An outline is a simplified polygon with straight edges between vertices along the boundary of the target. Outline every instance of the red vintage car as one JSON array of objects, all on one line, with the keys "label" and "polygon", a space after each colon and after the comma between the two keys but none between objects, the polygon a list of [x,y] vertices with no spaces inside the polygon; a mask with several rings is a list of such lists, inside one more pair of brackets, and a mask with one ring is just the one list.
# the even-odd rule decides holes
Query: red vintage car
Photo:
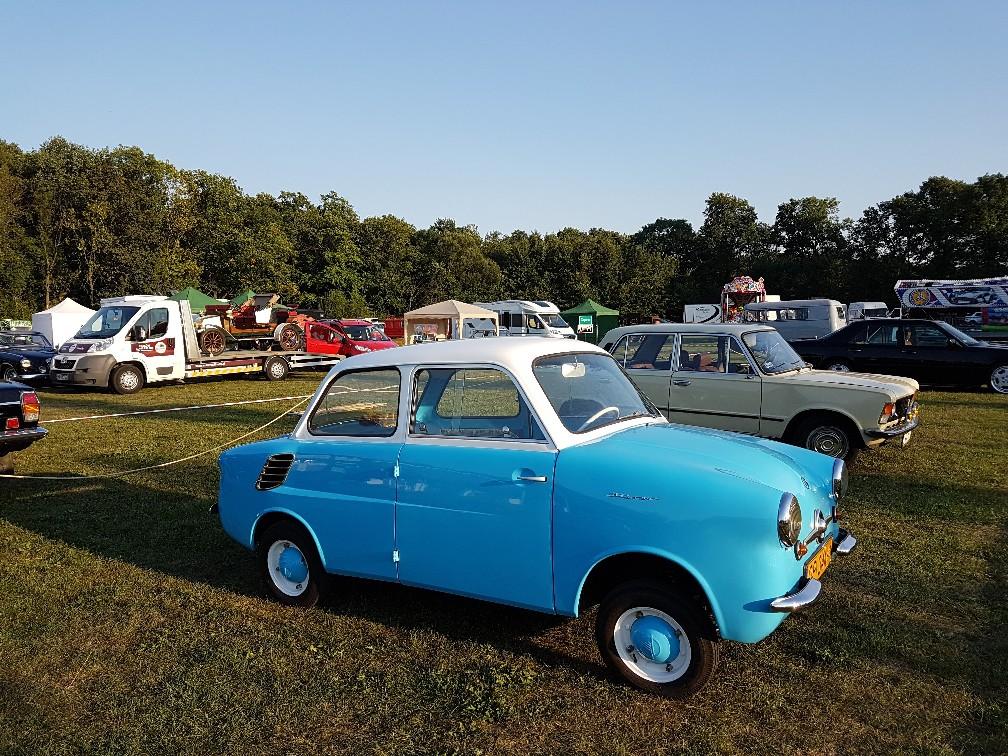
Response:
[{"label": "red vintage car", "polygon": [[338,319],[340,320],[310,321],[307,325],[305,333],[305,346],[308,353],[340,355],[348,357],[363,353],[396,347],[396,343],[385,335],[383,331],[372,322],[353,319]]}]

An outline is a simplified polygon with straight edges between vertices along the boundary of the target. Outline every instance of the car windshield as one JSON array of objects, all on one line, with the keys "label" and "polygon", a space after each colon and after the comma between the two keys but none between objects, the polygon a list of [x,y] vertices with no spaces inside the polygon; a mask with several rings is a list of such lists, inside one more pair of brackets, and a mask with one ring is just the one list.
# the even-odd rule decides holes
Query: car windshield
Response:
[{"label": "car windshield", "polygon": [[550,315],[543,315],[542,317],[550,327],[560,329],[568,328],[568,325],[559,314],[552,314]]},{"label": "car windshield", "polygon": [[805,366],[805,362],[777,331],[757,331],[744,334],[743,340],[762,371],[768,374],[781,373],[800,369]]},{"label": "car windshield", "polygon": [[966,346],[974,346],[980,344],[980,341],[970,336],[949,324],[945,323],[943,325],[946,331],[949,333]]},{"label": "car windshield", "polygon": [[533,372],[556,413],[567,430],[579,433],[635,417],[656,417],[660,414],[654,407],[635,387],[610,356],[590,353],[579,353],[538,358],[533,365]]},{"label": "car windshield", "polygon": [[84,339],[105,339],[116,335],[133,317],[138,312],[139,308],[134,306],[117,306],[104,306],[94,314],[80,329],[73,338]]},{"label": "car windshield", "polygon": [[342,328],[354,341],[388,341],[390,340],[381,330],[374,326],[356,325],[343,325]]},{"label": "car windshield", "polygon": [[0,346],[5,347],[30,348],[51,348],[51,344],[43,334],[32,332],[18,332],[6,331],[0,333]]}]

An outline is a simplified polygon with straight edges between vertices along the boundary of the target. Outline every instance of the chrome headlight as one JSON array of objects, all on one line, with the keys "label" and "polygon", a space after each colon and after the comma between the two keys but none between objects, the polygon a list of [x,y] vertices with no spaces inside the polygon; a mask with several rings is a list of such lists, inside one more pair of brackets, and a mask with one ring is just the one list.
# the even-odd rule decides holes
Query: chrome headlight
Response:
[{"label": "chrome headlight", "polygon": [[840,459],[836,459],[833,465],[832,478],[832,491],[835,501],[839,502],[845,495],[848,487],[848,473],[844,462]]},{"label": "chrome headlight", "polygon": [[31,362],[28,358],[25,358],[21,359],[20,364],[23,369],[27,369],[31,368]]},{"label": "chrome headlight", "polygon": [[784,493],[781,498],[778,511],[777,524],[777,531],[780,542],[787,547],[793,547],[797,542],[801,533],[802,517],[799,503],[796,497],[790,493]]}]

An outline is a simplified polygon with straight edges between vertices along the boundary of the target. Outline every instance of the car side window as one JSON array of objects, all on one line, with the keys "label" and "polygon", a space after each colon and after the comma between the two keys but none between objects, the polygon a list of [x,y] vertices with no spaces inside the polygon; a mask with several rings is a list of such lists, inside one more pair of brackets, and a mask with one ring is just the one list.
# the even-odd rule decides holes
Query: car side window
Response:
[{"label": "car side window", "polygon": [[885,346],[899,345],[899,325],[885,324],[877,325],[867,324],[866,331],[866,337],[864,342],[857,342],[870,345]]},{"label": "car side window", "polygon": [[904,326],[905,340],[905,345],[915,347],[947,347],[949,344],[949,337],[947,333],[936,326],[925,324],[913,324],[915,325]]},{"label": "car side window", "polygon": [[630,334],[621,340],[614,351],[614,355],[625,369],[670,371],[672,367],[672,360],[675,338],[673,334]]},{"label": "car side window", "polygon": [[419,370],[416,375],[410,433],[414,435],[460,437],[492,439],[544,440],[544,436],[511,378],[502,371],[490,368],[433,368]]},{"label": "car side window", "polygon": [[345,373],[331,383],[309,418],[308,429],[313,435],[330,436],[377,437],[391,437],[396,432],[400,386],[400,375],[397,369],[380,369]]},{"label": "car side window", "polygon": [[862,323],[854,326],[850,327],[847,333],[848,337],[848,343],[853,344],[866,344],[868,328],[866,323]]},{"label": "car side window", "polygon": [[160,338],[167,334],[169,319],[168,309],[164,308],[156,308],[149,311],[149,321],[148,338]]},{"label": "car side window", "polygon": [[728,336],[704,335],[688,335],[684,334],[681,338],[679,361],[679,371],[686,371],[716,373],[725,373],[728,361],[729,340]]},{"label": "car side window", "polygon": [[752,369],[748,360],[735,338],[729,338],[728,364],[727,369],[728,374],[744,375],[748,375],[752,373]]}]

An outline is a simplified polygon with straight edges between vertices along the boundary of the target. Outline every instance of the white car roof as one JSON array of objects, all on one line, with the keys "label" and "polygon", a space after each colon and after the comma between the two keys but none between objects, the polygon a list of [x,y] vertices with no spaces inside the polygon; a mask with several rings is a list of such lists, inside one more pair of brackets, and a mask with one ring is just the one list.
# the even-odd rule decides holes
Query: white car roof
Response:
[{"label": "white car roof", "polygon": [[583,341],[530,336],[526,337],[493,337],[420,343],[357,355],[340,363],[339,370],[421,364],[458,364],[491,363],[499,364],[515,372],[517,368],[530,365],[533,360],[541,356],[574,352],[606,352],[597,346]]},{"label": "white car roof", "polygon": [[619,327],[608,332],[604,338],[605,343],[611,342],[627,333],[675,333],[724,334],[737,336],[756,331],[774,331],[773,327],[759,323],[713,323],[701,324],[679,323],[662,323],[658,324],[645,324]]}]

